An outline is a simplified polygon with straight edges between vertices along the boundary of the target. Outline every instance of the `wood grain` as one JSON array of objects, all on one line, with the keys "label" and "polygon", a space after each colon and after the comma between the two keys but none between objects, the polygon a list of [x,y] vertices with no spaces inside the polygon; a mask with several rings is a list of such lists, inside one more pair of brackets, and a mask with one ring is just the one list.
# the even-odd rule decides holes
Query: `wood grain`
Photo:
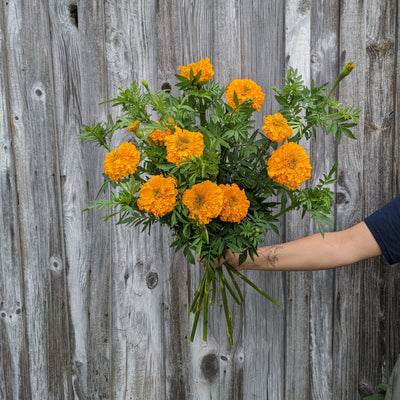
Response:
[{"label": "wood grain", "polygon": [[[248,272],[247,276],[281,304],[279,308],[262,297],[251,288],[245,285],[244,319],[243,348],[244,358],[243,373],[243,393],[247,393],[250,398],[263,398],[284,399],[284,387],[282,383],[285,369],[285,335],[275,335],[274,332],[285,332],[285,285],[284,274],[278,271],[265,273],[255,272]],[[285,64],[284,41],[284,33],[279,27],[283,25],[285,11],[283,2],[270,3],[262,1],[254,1],[251,8],[244,1],[240,7],[241,37],[240,45],[242,62],[241,67],[242,71],[241,78],[248,78],[252,79],[261,86],[266,94],[263,105],[260,111],[254,115],[257,127],[262,126],[264,116],[277,112],[278,106],[273,99],[272,91],[266,89],[273,83],[281,87]],[[271,231],[265,240],[269,244],[278,242],[279,238]],[[260,377],[268,375],[268,379],[260,379],[258,384],[254,386],[254,376]],[[255,25],[260,26],[255,32],[251,27]],[[259,357],[251,356],[259,352]],[[270,66],[264,70],[265,64]],[[258,352],[261,347],[264,351]]]},{"label": "wood grain", "polygon": [[[105,151],[78,142],[79,126],[117,114],[117,109],[99,103],[116,95],[118,86],[128,87],[132,80],[147,80],[152,90],[158,90],[165,81],[174,86],[177,67],[209,56],[214,67],[216,80],[223,86],[238,78],[251,78],[267,93],[263,109],[255,116],[259,126],[264,116],[278,109],[271,92],[265,90],[271,83],[281,87],[285,66],[297,67],[307,83],[332,81],[347,61],[354,61],[357,67],[336,91],[340,101],[362,108],[356,141],[344,138],[339,146],[321,131],[317,141],[306,146],[313,163],[313,181],[317,181],[338,157],[334,230],[344,229],[358,222],[400,192],[399,163],[400,159],[398,82],[399,44],[399,12],[397,2],[304,0],[282,2],[271,0],[229,0],[225,1],[173,0],[72,1],[62,0],[2,1],[0,14],[0,399],[11,399],[288,399],[360,399],[373,391],[378,383],[387,381],[400,349],[399,269],[378,258],[334,271],[289,273],[245,273],[282,304],[278,309],[249,288],[244,288],[246,300],[242,307],[230,303],[234,328],[234,347],[227,344],[224,315],[219,297],[209,317],[209,341],[203,342],[199,331],[193,343],[188,340],[193,318],[187,309],[203,273],[201,265],[188,265],[181,252],[175,253],[170,249],[172,238],[167,228],[156,227],[151,234],[101,221],[104,214],[93,211],[82,213],[101,187]],[[269,244],[292,239],[316,232],[316,224],[294,212],[281,220],[281,238],[270,234],[264,240]],[[127,132],[116,132],[112,147],[131,137]]]},{"label": "wood grain", "polygon": [[[310,292],[310,373],[311,398],[320,400],[332,398],[333,378],[334,373],[333,366],[333,335],[334,271],[313,271]],[[339,37],[339,3],[330,1],[312,2],[311,15],[311,37],[310,50],[311,54],[310,61],[311,77],[315,82],[319,86],[327,82],[334,82],[342,67],[339,63],[338,51]],[[338,150],[336,140],[332,135],[328,136],[320,129],[317,133],[317,139],[311,143],[310,154],[313,167],[313,185],[318,184],[318,180],[331,168],[336,160]],[[318,232],[316,224],[311,223],[311,232]],[[324,227],[326,231],[333,230],[329,227]],[[333,212],[332,219],[336,217]]]},{"label": "wood grain", "polygon": [[[30,380],[32,398],[43,398],[49,395],[62,399],[71,396],[71,383],[69,365],[68,302],[65,287],[65,279],[66,269],[61,220],[57,141],[55,135],[53,83],[49,51],[51,42],[49,24],[48,8],[34,1],[25,7],[18,3],[9,4],[7,19],[7,39],[8,65],[10,70],[9,83],[11,126],[17,193],[18,191],[20,248],[24,282],[24,297],[22,309],[26,310],[26,334],[29,349],[36,349],[29,352],[29,373],[23,377]],[[36,30],[34,26],[42,26]]]},{"label": "wood grain", "polygon": [[[396,62],[394,49],[396,32],[396,2],[389,1],[381,4],[367,1],[366,8],[366,87],[365,118],[366,125],[364,144],[364,151],[373,162],[364,164],[363,168],[364,176],[364,212],[368,215],[393,197],[392,188],[394,172],[392,162],[394,143],[394,87],[386,77],[394,76]],[[361,305],[360,314],[360,349],[369,349],[369,351],[360,351],[360,374],[359,379],[364,385],[374,387],[380,382],[388,380],[390,372],[386,368],[385,356],[387,352],[386,348],[387,310],[384,304],[395,294],[389,290],[388,283],[392,280],[388,272],[383,259],[366,261],[362,276],[360,298]]]},{"label": "wood grain", "polygon": [[[0,200],[0,330],[0,355],[1,365],[0,398],[27,398],[31,396],[31,392],[29,376],[29,361],[27,355],[27,346],[25,315],[22,261],[21,259],[17,199],[16,180],[13,156],[12,139],[10,133],[10,118],[7,59],[5,32],[1,28],[0,33],[0,51],[3,56],[0,62],[0,87],[2,88],[0,98]],[[0,27],[5,27],[2,13],[0,13]]]},{"label": "wood grain", "polygon": [[[310,358],[309,349],[310,327],[310,293],[312,282],[311,272],[301,272],[299,273],[286,273],[286,288],[285,337],[285,376],[284,380],[285,388],[285,398],[292,398],[304,400],[311,398],[310,375]],[[287,28],[285,34],[286,66],[296,68],[306,84],[309,85],[311,81],[310,61],[311,55],[311,2],[295,1],[286,3],[285,18],[285,24]],[[285,240],[292,240],[311,234],[309,218],[303,220],[299,212],[293,212],[285,218]],[[302,143],[309,154],[310,152],[310,144]]]},{"label": "wood grain", "polygon": [[[361,265],[356,265],[335,271],[334,301],[333,354],[333,372],[342,371],[333,375],[333,397],[339,399],[358,398],[358,378],[360,350],[359,341],[360,328],[359,323],[359,304],[361,273]],[[363,133],[364,121],[364,113],[362,113],[359,122],[359,127],[354,130],[357,141],[344,138],[338,148],[338,172],[336,212],[335,230],[345,229],[362,220],[363,179],[363,160],[366,156],[363,152],[364,137]],[[343,103],[351,103],[364,110],[364,84],[365,73],[363,59],[365,55],[365,5],[356,1],[344,1],[340,9],[340,35],[339,54],[341,67],[349,61],[353,61],[356,67],[350,78],[340,84],[338,94]],[[355,31],[354,26],[358,27]]]}]

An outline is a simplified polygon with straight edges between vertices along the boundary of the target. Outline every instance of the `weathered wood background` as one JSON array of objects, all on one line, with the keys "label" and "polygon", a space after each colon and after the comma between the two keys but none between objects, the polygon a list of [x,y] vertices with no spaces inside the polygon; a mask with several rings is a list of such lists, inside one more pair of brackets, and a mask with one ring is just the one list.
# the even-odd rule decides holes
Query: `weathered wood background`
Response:
[{"label": "weathered wood background", "polygon": [[[345,140],[338,146],[322,134],[319,141],[308,147],[313,161],[315,180],[327,171],[337,156],[339,163],[334,229],[349,227],[399,193],[399,125],[398,80],[400,13],[397,1],[351,0],[118,0],[0,0],[0,399],[242,399],[299,400],[360,399],[388,378],[400,348],[400,267],[387,265],[382,258],[339,269],[320,272],[280,273],[247,273],[282,304],[277,308],[246,287],[246,305],[234,308],[234,347],[227,344],[223,314],[219,304],[214,307],[208,344],[197,337],[192,344],[188,338],[192,319],[187,309],[202,269],[188,265],[181,254],[169,251],[171,239],[167,230],[155,229],[151,236],[102,222],[100,212],[82,213],[96,194],[100,184],[104,152],[78,141],[79,126],[103,119],[115,110],[98,103],[116,95],[118,86],[127,87],[133,79],[146,79],[154,91],[164,82],[175,83],[176,67],[209,56],[215,68],[215,79],[224,85],[237,78],[252,78],[265,89],[271,84],[280,84],[286,66],[296,66],[308,83],[313,79],[319,84],[333,80],[347,61],[354,61],[357,67],[338,89],[339,99],[362,108],[357,141]],[[293,213],[281,221],[282,240],[293,239],[316,231],[314,224]],[[269,92],[259,118],[278,109]],[[280,239],[271,235],[265,242],[275,243]]]}]

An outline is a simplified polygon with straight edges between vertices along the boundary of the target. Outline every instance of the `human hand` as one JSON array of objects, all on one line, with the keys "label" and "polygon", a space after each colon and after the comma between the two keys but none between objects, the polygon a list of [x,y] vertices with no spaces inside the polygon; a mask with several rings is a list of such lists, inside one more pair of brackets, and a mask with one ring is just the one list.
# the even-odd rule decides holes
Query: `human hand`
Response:
[{"label": "human hand", "polygon": [[[235,268],[235,269],[239,271],[245,269],[246,269],[244,264],[239,265],[239,255],[235,253],[233,253],[230,249],[226,249],[224,253],[219,259],[215,259],[214,264],[215,267],[217,268],[226,263]],[[204,270],[206,270],[208,265],[204,265]],[[204,264],[204,259],[202,260],[198,259],[199,262],[203,262]]]}]

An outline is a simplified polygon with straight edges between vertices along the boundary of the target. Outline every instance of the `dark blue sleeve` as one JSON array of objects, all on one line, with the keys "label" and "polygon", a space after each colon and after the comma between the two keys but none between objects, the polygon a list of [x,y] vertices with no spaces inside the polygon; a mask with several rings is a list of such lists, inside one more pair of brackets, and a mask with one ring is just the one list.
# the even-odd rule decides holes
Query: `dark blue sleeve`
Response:
[{"label": "dark blue sleeve", "polygon": [[375,238],[382,251],[385,258],[389,264],[394,264],[400,262],[400,195],[399,195],[383,207],[375,212],[365,219],[366,224]]}]

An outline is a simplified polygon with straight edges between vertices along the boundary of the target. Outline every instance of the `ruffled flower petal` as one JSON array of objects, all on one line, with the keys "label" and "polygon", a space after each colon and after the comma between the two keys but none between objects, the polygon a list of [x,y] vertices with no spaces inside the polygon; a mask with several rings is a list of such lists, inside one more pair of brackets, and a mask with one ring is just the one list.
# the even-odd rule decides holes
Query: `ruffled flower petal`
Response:
[{"label": "ruffled flower petal", "polygon": [[264,117],[264,124],[262,127],[263,132],[268,139],[275,142],[282,142],[287,139],[289,139],[293,132],[293,130],[288,124],[286,119],[279,112],[275,114]]},{"label": "ruffled flower petal", "polygon": [[184,165],[183,161],[193,157],[200,157],[203,153],[204,148],[204,144],[203,135],[199,132],[192,132],[175,126],[175,130],[174,134],[165,137],[165,143],[167,151],[166,160],[172,163],[175,163],[178,167]]},{"label": "ruffled flower petal", "polygon": [[182,197],[182,201],[189,211],[189,217],[193,219],[197,219],[200,224],[207,224],[214,218],[218,217],[221,211],[223,202],[223,191],[219,188],[217,184],[208,180],[194,185],[189,189],[185,190]]},{"label": "ruffled flower petal", "polygon": [[124,142],[116,149],[112,151],[107,154],[103,165],[105,173],[112,181],[119,181],[123,178],[135,173],[140,160],[140,153],[137,149],[132,143],[128,142]]},{"label": "ruffled flower petal", "polygon": [[236,107],[234,99],[235,92],[238,99],[239,104],[243,103],[244,101],[249,100],[252,102],[252,107],[257,111],[259,111],[264,101],[265,95],[262,91],[261,87],[253,81],[249,79],[238,79],[229,83],[225,90],[227,102],[232,108]]},{"label": "ruffled flower petal", "polygon": [[139,191],[139,197],[137,203],[139,209],[151,214],[158,218],[167,214],[173,210],[176,204],[176,199],[178,192],[176,188],[176,180],[172,177],[165,177],[161,175],[151,177],[146,183],[144,183]]},{"label": "ruffled flower petal", "polygon": [[246,196],[245,191],[240,189],[234,182],[232,185],[226,184],[222,184],[218,186],[223,192],[223,203],[221,212],[219,216],[222,221],[239,223],[247,215],[250,203]]},{"label": "ruffled flower petal", "polygon": [[193,70],[193,77],[195,77],[201,70],[201,74],[198,82],[208,81],[213,78],[214,72],[213,67],[211,63],[209,58],[203,59],[203,57],[200,61],[193,63],[189,64],[186,66],[178,66],[178,70],[182,73],[180,74],[190,80],[190,71]]},{"label": "ruffled flower petal", "polygon": [[271,157],[266,161],[267,169],[269,176],[278,183],[292,190],[298,189],[303,181],[308,180],[311,176],[311,170],[312,168],[310,164],[309,157],[303,147],[293,142],[285,143],[276,150],[271,153]]}]

